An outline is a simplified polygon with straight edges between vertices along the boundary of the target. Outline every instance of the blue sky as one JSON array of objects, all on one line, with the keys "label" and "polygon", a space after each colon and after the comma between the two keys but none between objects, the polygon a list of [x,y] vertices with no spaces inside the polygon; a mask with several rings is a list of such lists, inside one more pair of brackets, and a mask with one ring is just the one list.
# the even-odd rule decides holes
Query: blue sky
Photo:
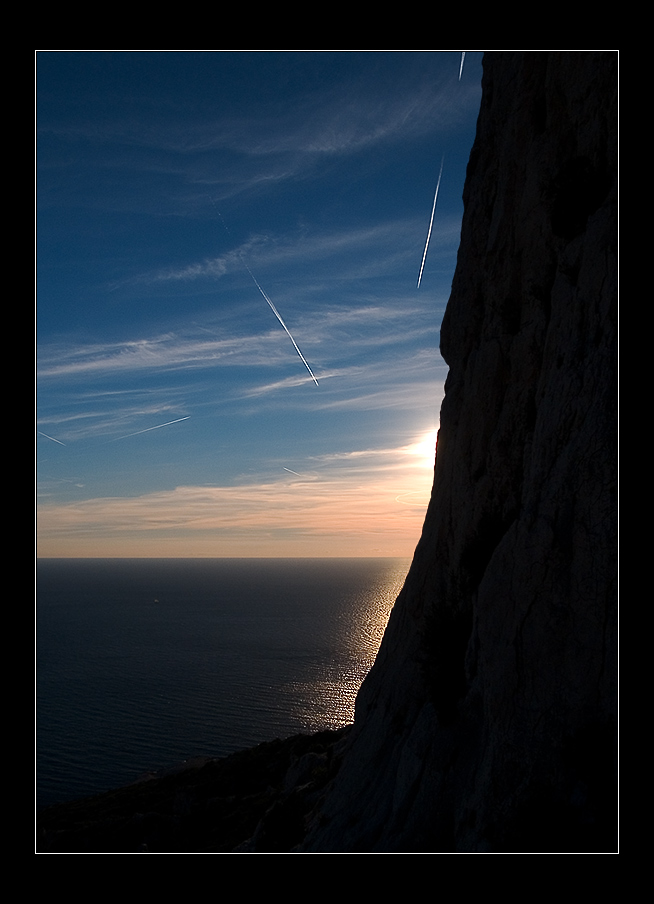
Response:
[{"label": "blue sky", "polygon": [[[462,212],[461,194],[481,96],[481,52],[467,52],[460,78],[461,51],[47,52],[36,53],[37,245],[37,523],[39,556],[212,556],[411,555],[419,537],[432,479],[434,438],[447,368],[439,355],[439,330],[456,262]],[[441,161],[443,172],[421,286],[417,283]]]}]

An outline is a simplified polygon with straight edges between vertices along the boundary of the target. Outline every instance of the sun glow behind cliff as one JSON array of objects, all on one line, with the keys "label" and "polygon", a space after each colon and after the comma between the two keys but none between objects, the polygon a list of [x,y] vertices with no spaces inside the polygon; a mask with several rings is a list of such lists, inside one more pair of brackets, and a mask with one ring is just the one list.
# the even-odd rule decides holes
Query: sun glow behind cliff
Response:
[{"label": "sun glow behind cliff", "polygon": [[437,429],[426,433],[423,438],[413,445],[409,447],[409,454],[415,455],[419,461],[421,467],[430,468],[434,467],[437,436]]}]

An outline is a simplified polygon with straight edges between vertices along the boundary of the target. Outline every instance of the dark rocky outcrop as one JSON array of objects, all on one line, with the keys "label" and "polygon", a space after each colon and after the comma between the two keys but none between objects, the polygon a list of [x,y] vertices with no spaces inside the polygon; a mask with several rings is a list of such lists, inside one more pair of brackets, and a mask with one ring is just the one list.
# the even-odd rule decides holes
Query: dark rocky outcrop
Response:
[{"label": "dark rocky outcrop", "polygon": [[465,210],[456,273],[441,332],[441,351],[450,368],[441,415],[433,493],[410,573],[394,608],[377,660],[359,695],[353,732],[341,771],[301,850],[353,852],[468,851],[614,851],[616,846],[617,272],[617,53],[608,52],[492,52],[484,57],[483,98],[464,191]]},{"label": "dark rocky outcrop", "polygon": [[307,818],[340,764],[340,749],[349,729],[344,728],[264,743],[220,759],[203,758],[185,763],[163,774],[147,776],[131,785],[90,798],[54,805],[39,812],[36,823],[36,849],[39,853],[245,853],[255,850],[268,853],[288,852],[303,840]]}]

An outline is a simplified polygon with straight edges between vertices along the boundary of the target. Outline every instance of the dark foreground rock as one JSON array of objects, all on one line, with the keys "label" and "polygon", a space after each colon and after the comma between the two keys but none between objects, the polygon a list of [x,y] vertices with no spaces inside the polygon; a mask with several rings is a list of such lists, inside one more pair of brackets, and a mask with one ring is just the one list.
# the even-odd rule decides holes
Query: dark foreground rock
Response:
[{"label": "dark foreground rock", "polygon": [[37,817],[36,848],[38,853],[213,853],[246,852],[277,853],[290,851],[304,838],[306,814],[315,807],[328,782],[333,778],[339,766],[342,743],[348,732],[347,728],[269,742],[224,758],[189,763],[169,772],[102,795],[45,808]]}]

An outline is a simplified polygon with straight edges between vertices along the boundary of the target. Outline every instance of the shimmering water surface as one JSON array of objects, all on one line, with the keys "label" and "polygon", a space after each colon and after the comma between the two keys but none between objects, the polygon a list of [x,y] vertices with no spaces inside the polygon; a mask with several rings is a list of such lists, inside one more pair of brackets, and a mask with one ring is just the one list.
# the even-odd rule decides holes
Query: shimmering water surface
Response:
[{"label": "shimmering water surface", "polygon": [[37,806],[91,794],[130,782],[146,771],[168,767],[194,755],[220,756],[277,737],[342,725],[352,721],[356,693],[374,659],[392,606],[411,563],[406,559],[154,559],[40,560],[37,565]]}]

